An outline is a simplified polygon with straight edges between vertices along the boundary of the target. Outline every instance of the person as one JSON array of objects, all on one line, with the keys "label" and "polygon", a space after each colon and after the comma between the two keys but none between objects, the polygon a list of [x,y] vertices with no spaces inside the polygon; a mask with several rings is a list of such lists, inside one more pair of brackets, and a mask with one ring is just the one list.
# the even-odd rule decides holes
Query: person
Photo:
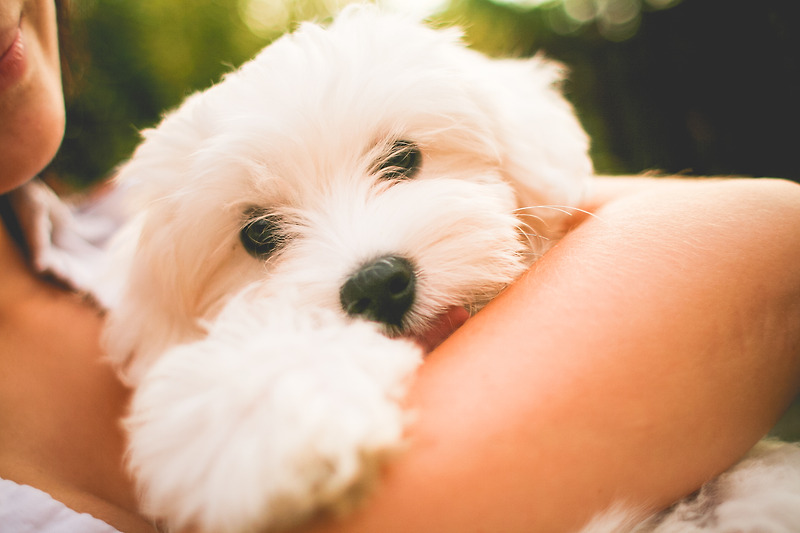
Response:
[{"label": "person", "polygon": [[[800,387],[800,247],[800,186],[780,180],[711,180],[600,179],[585,208],[595,215],[574,218],[572,230],[517,282],[430,353],[407,399],[417,419],[409,428],[408,449],[388,465],[381,482],[363,506],[344,518],[311,525],[310,530],[358,532],[570,531],[617,500],[658,510],[736,462],[774,423]],[[31,268],[31,258],[15,227],[24,213],[8,209],[8,195],[33,178],[56,153],[64,122],[57,39],[57,0],[3,0],[0,11],[0,193],[5,193],[0,241],[0,531],[13,520],[31,530],[47,527],[46,509],[53,521],[83,518],[82,531],[154,532],[157,526],[137,513],[135,491],[123,465],[124,439],[119,423],[130,394],[107,365],[99,341],[104,316],[91,299]]]}]

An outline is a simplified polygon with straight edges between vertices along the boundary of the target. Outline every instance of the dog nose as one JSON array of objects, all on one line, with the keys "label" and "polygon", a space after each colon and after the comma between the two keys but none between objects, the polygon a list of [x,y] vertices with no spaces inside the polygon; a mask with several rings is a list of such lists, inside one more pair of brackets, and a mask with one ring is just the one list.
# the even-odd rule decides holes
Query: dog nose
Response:
[{"label": "dog nose", "polygon": [[359,268],[344,284],[340,290],[340,301],[346,314],[393,326],[400,326],[404,316],[414,302],[416,278],[413,265],[408,259],[398,256],[383,256]]}]

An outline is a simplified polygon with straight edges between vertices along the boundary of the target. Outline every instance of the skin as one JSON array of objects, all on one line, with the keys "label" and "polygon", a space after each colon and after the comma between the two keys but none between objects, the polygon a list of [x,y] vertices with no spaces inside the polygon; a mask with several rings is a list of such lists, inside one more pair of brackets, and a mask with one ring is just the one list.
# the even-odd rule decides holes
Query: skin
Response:
[{"label": "skin", "polygon": [[781,181],[659,182],[620,179],[600,184],[597,199],[604,203],[624,190],[629,195],[607,202],[540,260],[530,272],[429,355],[409,398],[419,417],[410,430],[410,448],[390,468],[371,502],[355,515],[318,531],[558,532],[573,531],[598,511],[620,501],[645,509],[661,509],[730,466],[771,427],[800,386],[800,275],[795,267],[800,259],[800,243],[795,232],[800,222],[800,186]]},{"label": "skin", "polygon": [[39,488],[77,511],[86,512],[127,532],[154,531],[136,512],[136,504],[131,484],[122,467],[124,439],[118,423],[127,403],[129,394],[103,359],[103,354],[98,341],[103,319],[101,313],[90,303],[33,275],[3,227],[0,233],[0,271],[4,275],[0,295],[0,368],[5,369],[0,374],[0,477]]},{"label": "skin", "polygon": [[[0,182],[0,192],[4,192],[30,179],[46,166],[55,153],[62,139],[65,117],[58,48],[55,6],[52,0],[4,0],[0,5],[0,55],[10,46],[17,28],[21,28],[24,53],[24,68],[9,64],[11,57],[6,57],[0,65],[6,64],[6,68],[0,68],[0,116],[2,120],[0,131],[0,159],[3,163],[3,173]],[[19,50],[13,50],[9,55],[17,54]]]},{"label": "skin", "polygon": [[[772,425],[798,388],[800,331],[800,243],[793,228],[800,227],[800,187],[781,181],[601,180],[587,207],[598,216],[574,219],[574,229],[518,282],[429,354],[407,401],[418,417],[409,430],[409,449],[391,464],[369,503],[345,520],[315,526],[319,531],[567,531],[616,499],[659,509],[732,464]],[[38,487],[77,511],[89,513],[127,532],[154,531],[152,525],[136,513],[134,491],[123,466],[124,439],[118,424],[130,395],[106,364],[98,340],[103,315],[90,302],[33,274],[3,226],[0,230],[0,477]],[[63,103],[59,82],[53,3],[45,0],[7,0],[0,4],[0,48],[6,45],[21,17],[27,55],[25,74],[0,84],[0,193],[28,180],[52,158],[63,131]]]},{"label": "skin", "polygon": [[[2,223],[0,227],[0,369],[0,477],[40,488],[74,509],[91,514],[129,532],[153,531],[151,525],[136,513],[132,486],[122,467],[123,439],[118,423],[130,395],[104,361],[98,340],[103,315],[86,300],[33,275]],[[32,178],[52,159],[61,141],[64,127],[64,106],[60,72],[55,6],[53,0],[3,0],[0,4],[0,156],[0,194],[8,191]]]}]

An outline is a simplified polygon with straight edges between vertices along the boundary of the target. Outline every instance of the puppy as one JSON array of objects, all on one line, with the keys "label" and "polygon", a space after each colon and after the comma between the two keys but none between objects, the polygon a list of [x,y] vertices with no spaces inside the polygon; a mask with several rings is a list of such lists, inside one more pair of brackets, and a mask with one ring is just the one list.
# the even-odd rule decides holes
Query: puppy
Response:
[{"label": "puppy", "polygon": [[110,315],[106,337],[109,353],[136,392],[128,425],[131,434],[130,463],[143,492],[146,510],[177,527],[188,525],[215,532],[288,527],[323,509],[348,507],[368,487],[380,462],[400,445],[405,418],[399,404],[408,381],[422,357],[418,345],[409,341],[481,307],[507,285],[551,242],[561,211],[521,209],[528,206],[576,204],[592,172],[587,137],[559,91],[560,66],[539,58],[523,61],[493,61],[463,47],[456,31],[438,31],[364,6],[345,10],[328,29],[309,24],[277,41],[217,85],[191,97],[151,132],[117,176],[135,207],[135,219],[118,239],[118,268],[124,280],[121,296]]},{"label": "puppy", "polygon": [[403,18],[362,6],[346,9],[328,29],[310,23],[280,39],[214,87],[194,95],[150,132],[117,178],[134,205],[134,219],[117,240],[115,273],[123,282],[109,317],[105,340],[111,357],[136,392],[126,424],[130,433],[129,462],[143,496],[144,510],[175,528],[192,527],[208,533],[288,529],[321,512],[346,512],[370,487],[382,462],[400,449],[406,417],[400,403],[422,355],[416,339],[428,339],[447,322],[459,322],[495,296],[558,237],[564,211],[530,206],[576,206],[592,173],[587,137],[558,89],[562,68],[540,57],[527,60],[491,60],[465,48],[455,30],[436,31]]}]

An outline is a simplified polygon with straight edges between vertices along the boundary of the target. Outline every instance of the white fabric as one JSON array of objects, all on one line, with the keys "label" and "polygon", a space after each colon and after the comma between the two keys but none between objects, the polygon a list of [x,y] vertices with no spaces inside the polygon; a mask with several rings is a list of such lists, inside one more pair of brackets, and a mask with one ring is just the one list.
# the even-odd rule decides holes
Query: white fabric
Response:
[{"label": "white fabric", "polygon": [[78,513],[55,500],[48,494],[35,488],[0,478],[0,533],[120,533],[108,524],[85,513]]},{"label": "white fabric", "polygon": [[106,270],[107,255],[105,249],[109,240],[125,219],[118,190],[109,188],[101,195],[81,204],[66,204],[52,190],[39,180],[32,180],[10,194],[10,201],[28,246],[32,268],[38,273],[51,275],[79,291],[92,294],[101,303],[105,304],[111,300],[113,288],[102,273]]}]

